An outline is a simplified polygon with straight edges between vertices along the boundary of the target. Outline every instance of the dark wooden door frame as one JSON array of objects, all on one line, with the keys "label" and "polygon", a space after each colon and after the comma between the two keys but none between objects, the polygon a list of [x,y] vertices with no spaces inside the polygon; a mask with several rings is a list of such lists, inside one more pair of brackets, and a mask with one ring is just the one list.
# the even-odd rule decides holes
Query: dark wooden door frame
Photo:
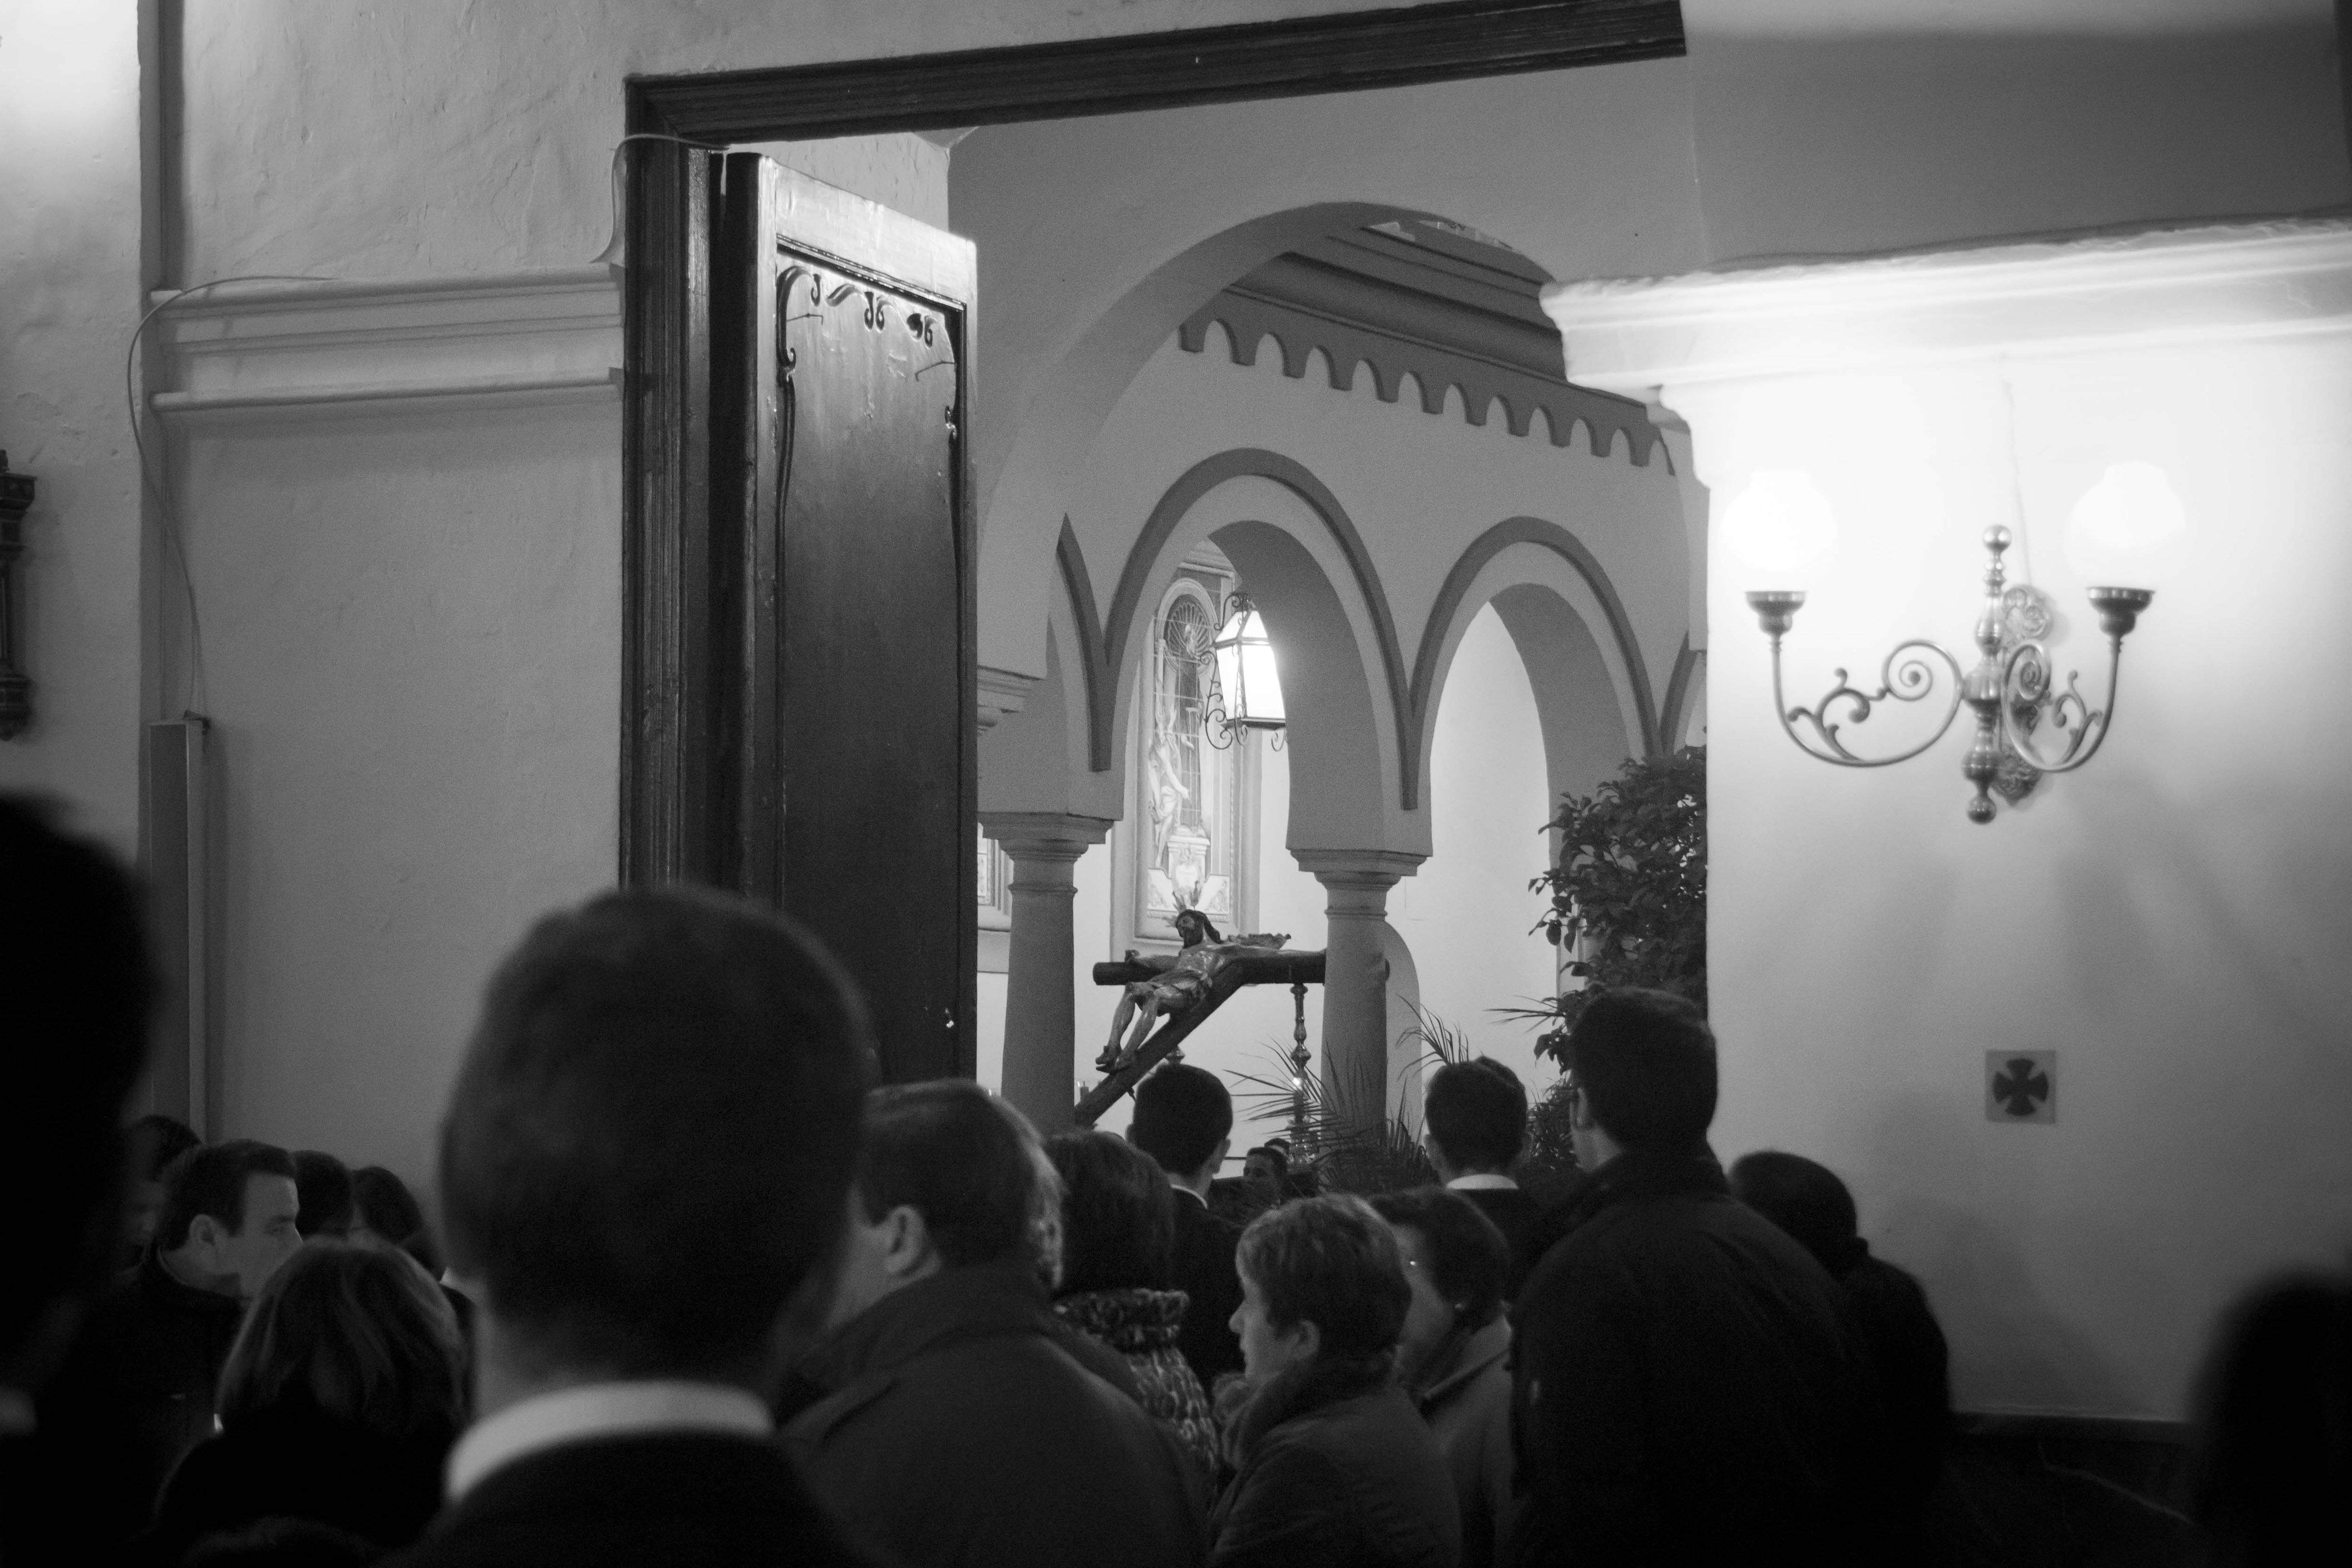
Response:
[{"label": "dark wooden door frame", "polygon": [[[1685,50],[1678,0],[1451,0],[1434,4],[1198,29],[746,71],[630,79],[626,85],[629,132],[712,145],[950,128],[1375,89],[1679,56]],[[728,644],[712,625],[710,239],[722,163],[716,153],[659,139],[629,143],[625,301],[624,644],[619,878],[630,885],[687,880],[732,885],[715,759],[728,714],[740,708],[746,672],[719,656]],[[961,656],[970,682],[978,631],[968,609]]]}]

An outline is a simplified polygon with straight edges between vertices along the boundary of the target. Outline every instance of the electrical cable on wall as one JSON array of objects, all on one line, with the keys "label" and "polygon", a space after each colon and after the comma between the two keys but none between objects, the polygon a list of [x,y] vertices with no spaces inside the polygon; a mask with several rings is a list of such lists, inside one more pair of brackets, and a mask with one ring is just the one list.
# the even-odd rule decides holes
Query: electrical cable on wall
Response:
[{"label": "electrical cable on wall", "polygon": [[137,323],[126,347],[124,375],[126,401],[131,436],[142,481],[157,507],[159,525],[187,606],[189,631],[189,658],[182,717],[204,719],[206,695],[198,602],[179,521],[171,502],[166,483],[154,472],[144,438],[135,380],[136,354],[143,333],[160,312],[185,299],[235,284],[289,281],[332,281],[316,275],[240,275],[212,279],[172,292],[170,297],[151,306]]},{"label": "electrical cable on wall", "polygon": [[[124,371],[126,410],[142,484],[156,505],[160,529],[188,616],[188,665],[183,689],[183,717],[204,719],[207,698],[200,611],[181,521],[173,505],[166,476],[157,472],[145,440],[136,376],[138,349],[145,332],[161,312],[185,300],[239,284],[287,282],[333,282],[341,279],[315,274],[250,274],[216,278],[173,291],[142,313],[126,345]],[[663,133],[643,132],[626,134],[613,146],[610,175],[612,212],[609,243],[592,262],[617,263],[623,251],[624,226],[623,151],[631,142],[664,142],[709,152],[727,152],[727,147]]]},{"label": "electrical cable on wall", "polygon": [[621,264],[625,255],[625,201],[623,152],[629,143],[636,142],[659,142],[707,152],[725,153],[730,150],[727,145],[706,142],[665,133],[636,132],[625,135],[614,146],[611,157],[610,178],[612,219],[607,246],[591,259],[591,264]]}]

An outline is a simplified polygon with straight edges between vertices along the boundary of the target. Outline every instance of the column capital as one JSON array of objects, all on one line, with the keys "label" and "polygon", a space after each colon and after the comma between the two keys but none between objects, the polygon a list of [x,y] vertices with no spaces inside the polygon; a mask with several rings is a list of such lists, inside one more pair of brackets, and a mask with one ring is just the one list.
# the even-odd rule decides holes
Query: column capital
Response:
[{"label": "column capital", "polygon": [[983,733],[999,722],[1021,711],[1033,689],[1042,682],[1039,677],[984,665],[978,667],[976,689],[977,723]]},{"label": "column capital", "polygon": [[1291,852],[1295,863],[1314,876],[1328,889],[1346,888],[1384,891],[1403,877],[1414,873],[1426,857],[1417,852],[1382,849],[1360,850],[1297,849]]},{"label": "column capital", "polygon": [[1072,861],[1083,857],[1087,849],[1103,842],[1113,824],[1111,819],[1056,812],[983,812],[980,820],[983,830],[1016,861],[1053,860]]}]

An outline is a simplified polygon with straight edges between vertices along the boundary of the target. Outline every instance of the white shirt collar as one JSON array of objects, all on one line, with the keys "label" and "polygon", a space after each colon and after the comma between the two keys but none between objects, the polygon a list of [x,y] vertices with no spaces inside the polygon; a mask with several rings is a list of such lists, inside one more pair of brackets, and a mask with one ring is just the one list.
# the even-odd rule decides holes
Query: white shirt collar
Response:
[{"label": "white shirt collar", "polygon": [[558,1445],[589,1439],[655,1432],[723,1432],[761,1439],[773,1434],[773,1421],[767,1408],[749,1392],[730,1386],[692,1382],[633,1381],[582,1385],[529,1398],[474,1425],[452,1450],[446,1468],[446,1494],[454,1502],[492,1471],[527,1455]]},{"label": "white shirt collar", "polygon": [[1445,1184],[1448,1190],[1515,1190],[1517,1186],[1516,1181],[1507,1175],[1497,1173],[1475,1173],[1457,1177]]}]

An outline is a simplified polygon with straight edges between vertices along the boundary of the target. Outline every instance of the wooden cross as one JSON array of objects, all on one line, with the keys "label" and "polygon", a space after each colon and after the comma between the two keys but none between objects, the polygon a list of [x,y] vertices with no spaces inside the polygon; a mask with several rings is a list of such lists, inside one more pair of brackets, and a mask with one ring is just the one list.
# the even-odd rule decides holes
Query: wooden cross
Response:
[{"label": "wooden cross", "polygon": [[1191,945],[1172,956],[1139,959],[1131,950],[1123,960],[1093,964],[1093,981],[1103,985],[1163,983],[1181,966],[1198,978],[1183,1005],[1162,1008],[1160,1026],[1139,1047],[1122,1058],[1075,1108],[1076,1125],[1087,1128],[1170,1054],[1218,1007],[1245,984],[1290,984],[1300,1016],[1296,1033],[1304,1050],[1304,985],[1324,982],[1326,954],[1320,951],[1303,952],[1239,942]]}]

